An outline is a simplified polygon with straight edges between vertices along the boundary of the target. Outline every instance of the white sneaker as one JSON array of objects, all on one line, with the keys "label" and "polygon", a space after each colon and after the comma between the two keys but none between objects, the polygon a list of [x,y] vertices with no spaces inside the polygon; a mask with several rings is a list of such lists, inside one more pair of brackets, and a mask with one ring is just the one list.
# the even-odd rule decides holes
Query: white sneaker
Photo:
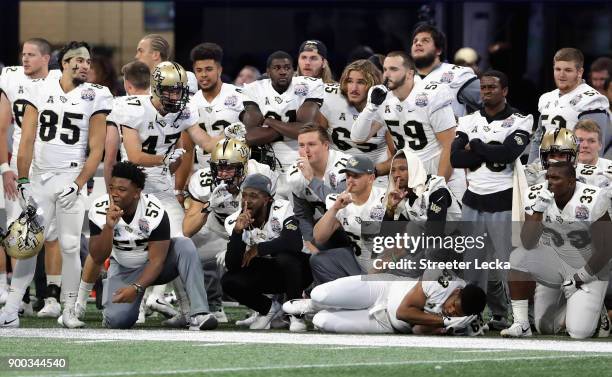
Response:
[{"label": "white sneaker", "polygon": [[0,309],[0,328],[18,328],[20,323],[19,316],[15,313],[11,314],[6,311],[2,309],[1,311]]},{"label": "white sneaker", "polygon": [[61,307],[56,298],[52,297],[49,297],[44,299],[45,304],[41,310],[37,314],[37,318],[58,318],[61,313]]},{"label": "white sneaker", "polygon": [[19,316],[26,317],[33,317],[34,315],[33,307],[31,302],[25,304],[22,300],[18,314]]},{"label": "white sneaker", "polygon": [[296,299],[290,300],[285,302],[282,307],[283,311],[288,314],[297,316],[301,316],[307,314],[313,314],[319,311],[321,309],[315,305],[311,299]]},{"label": "white sneaker", "polygon": [[147,298],[146,306],[152,310],[161,314],[168,319],[169,319],[179,314],[177,310],[171,305],[163,299],[157,296],[152,294]]},{"label": "white sneaker", "polygon": [[305,332],[307,331],[307,327],[306,323],[304,319],[296,316],[291,315],[290,318],[290,323],[289,330],[292,332]]},{"label": "white sneaker", "polygon": [[272,304],[268,313],[265,315],[258,314],[257,318],[255,320],[249,327],[249,329],[254,330],[265,330],[270,329],[270,325],[273,320],[283,314],[282,308],[280,304],[276,301],[272,301]]},{"label": "white sneaker", "polygon": [[227,316],[223,308],[222,308],[217,311],[212,312],[212,313],[215,317],[217,319],[218,323],[228,323],[229,321]]},{"label": "white sneaker", "polygon": [[209,313],[207,314],[202,314],[191,317],[190,325],[188,329],[194,331],[205,330],[211,330],[215,329],[218,325],[218,323],[214,315]]},{"label": "white sneaker", "polygon": [[0,305],[4,305],[5,304],[8,297],[8,289],[4,288],[0,289]]},{"label": "white sneaker", "polygon": [[530,325],[528,322],[526,323],[515,322],[508,328],[500,331],[500,335],[503,337],[531,337],[532,333]]},{"label": "white sneaker", "polygon": [[[66,327],[67,328],[77,328],[84,327],[85,323],[79,320],[77,317],[74,307],[70,308],[65,308],[62,314],[62,326]],[[59,318],[58,321],[59,323]]]},{"label": "white sneaker", "polygon": [[186,317],[181,313],[178,315],[166,320],[162,321],[161,324],[166,327],[179,328],[185,328],[190,324]]},{"label": "white sneaker", "polygon": [[78,302],[76,302],[75,305],[75,313],[78,319],[81,320],[85,317],[86,307],[82,305]]},{"label": "white sneaker", "polygon": [[605,338],[609,336],[610,334],[610,319],[606,308],[604,304],[601,311],[598,330],[595,335],[599,338]]},{"label": "white sneaker", "polygon": [[257,312],[253,311],[251,311],[250,315],[246,318],[243,320],[239,320],[235,322],[236,327],[237,326],[244,327],[248,327],[256,320],[258,315]]}]

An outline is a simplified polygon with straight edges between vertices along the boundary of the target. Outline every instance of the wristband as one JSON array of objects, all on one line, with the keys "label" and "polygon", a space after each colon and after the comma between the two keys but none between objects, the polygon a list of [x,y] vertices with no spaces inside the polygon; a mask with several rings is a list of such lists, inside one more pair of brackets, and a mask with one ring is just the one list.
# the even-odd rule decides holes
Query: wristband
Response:
[{"label": "wristband", "polygon": [[143,286],[137,283],[133,283],[131,284],[136,290],[137,294],[141,294],[144,293],[144,289]]},{"label": "wristband", "polygon": [[5,163],[0,164],[0,173],[3,174],[9,171],[11,171],[9,164],[5,162]]},{"label": "wristband", "polygon": [[176,196],[178,195],[185,196],[185,191],[176,189],[174,191],[174,195]]},{"label": "wristband", "polygon": [[22,177],[17,179],[17,183],[21,184],[30,183],[29,178],[25,177]]}]

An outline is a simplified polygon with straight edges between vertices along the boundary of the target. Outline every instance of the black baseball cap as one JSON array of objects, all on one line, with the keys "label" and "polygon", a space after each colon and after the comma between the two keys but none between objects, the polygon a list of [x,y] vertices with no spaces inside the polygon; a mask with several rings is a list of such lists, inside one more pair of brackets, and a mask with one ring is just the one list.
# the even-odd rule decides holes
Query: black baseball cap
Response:
[{"label": "black baseball cap", "polygon": [[348,159],[347,164],[345,168],[340,170],[339,173],[351,172],[357,174],[375,174],[375,168],[373,163],[368,157],[364,156],[354,156]]},{"label": "black baseball cap", "polygon": [[319,54],[322,58],[327,59],[327,48],[324,43],[318,40],[308,40],[303,42],[300,46],[299,50],[298,55],[305,51],[313,51]]}]

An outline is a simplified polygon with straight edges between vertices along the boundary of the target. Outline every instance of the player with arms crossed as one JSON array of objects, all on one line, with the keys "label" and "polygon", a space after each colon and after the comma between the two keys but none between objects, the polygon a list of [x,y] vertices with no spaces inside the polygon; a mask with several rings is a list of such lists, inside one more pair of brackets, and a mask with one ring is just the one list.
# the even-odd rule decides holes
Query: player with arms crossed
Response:
[{"label": "player with arms crossed", "polygon": [[[49,237],[50,223],[56,218],[58,236],[62,253],[62,282],[65,305],[62,316],[64,326],[71,328],[80,327],[84,324],[77,319],[74,309],[81,271],[81,264],[79,255],[81,231],[85,213],[85,202],[80,190],[93,175],[102,159],[105,138],[106,116],[111,111],[112,95],[106,87],[85,83],[91,62],[89,47],[86,43],[73,41],[62,48],[58,57],[61,64],[62,76],[60,80],[46,80],[41,85],[29,88],[25,99],[27,103],[22,124],[22,133],[17,162],[20,199],[23,207],[32,200],[43,210],[45,237]],[[17,313],[19,301],[34,274],[36,258],[17,261],[8,301],[0,317],[1,324],[12,323],[18,326]]]}]

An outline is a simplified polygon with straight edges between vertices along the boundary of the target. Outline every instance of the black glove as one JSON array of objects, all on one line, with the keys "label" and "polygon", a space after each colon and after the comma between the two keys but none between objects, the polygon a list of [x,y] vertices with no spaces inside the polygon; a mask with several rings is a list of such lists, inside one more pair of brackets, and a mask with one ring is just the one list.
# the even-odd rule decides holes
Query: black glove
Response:
[{"label": "black glove", "polygon": [[374,105],[379,106],[383,103],[385,99],[387,94],[387,90],[379,86],[376,86],[372,91],[370,97],[370,102]]}]

